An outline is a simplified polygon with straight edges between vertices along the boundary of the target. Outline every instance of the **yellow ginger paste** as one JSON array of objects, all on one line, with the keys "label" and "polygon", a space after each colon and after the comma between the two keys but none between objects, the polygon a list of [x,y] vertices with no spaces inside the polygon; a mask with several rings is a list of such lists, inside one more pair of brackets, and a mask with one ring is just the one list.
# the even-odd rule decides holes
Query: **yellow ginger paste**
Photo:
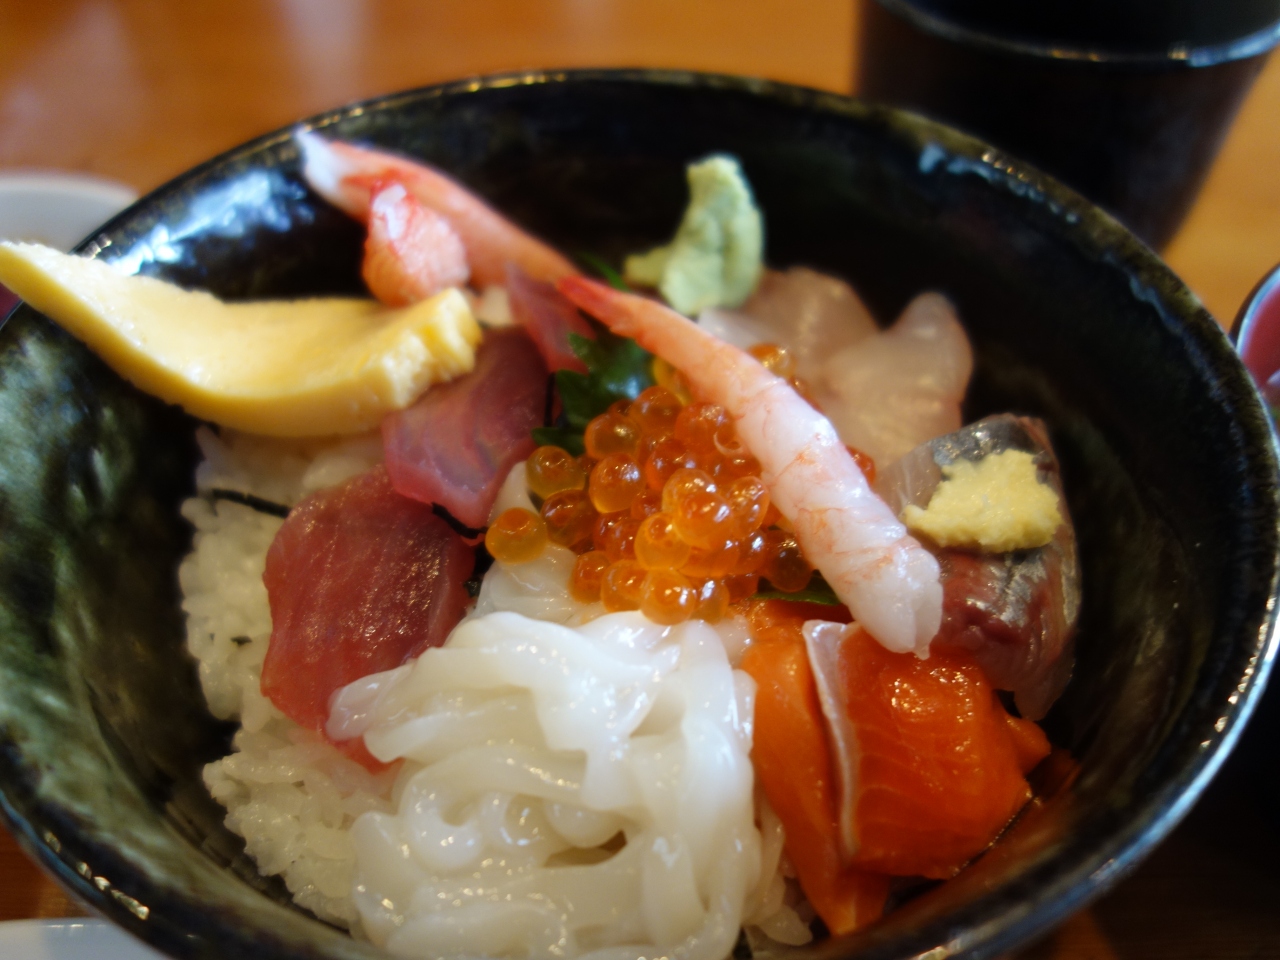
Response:
[{"label": "yellow ginger paste", "polygon": [[901,519],[913,533],[923,534],[940,546],[976,549],[996,553],[1040,547],[1048,543],[1062,520],[1056,490],[1039,481],[1033,454],[1024,451],[1006,450],[975,461],[959,460],[942,468],[944,480],[937,487],[926,509],[910,504],[903,510]]}]

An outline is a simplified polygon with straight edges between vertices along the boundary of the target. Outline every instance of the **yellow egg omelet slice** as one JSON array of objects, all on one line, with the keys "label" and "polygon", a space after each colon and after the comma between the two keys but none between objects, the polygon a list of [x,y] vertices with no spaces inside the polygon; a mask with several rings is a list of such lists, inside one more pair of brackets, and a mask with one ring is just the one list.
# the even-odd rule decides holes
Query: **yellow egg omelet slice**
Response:
[{"label": "yellow egg omelet slice", "polygon": [[225,303],[206,292],[188,291],[153,278],[124,274],[105,262],[69,255],[41,245],[0,242],[0,282],[89,346],[116,371],[138,387],[201,418],[244,431],[280,437],[314,436],[363,431],[375,427],[386,413],[406,407],[433,383],[449,380],[473,369],[481,331],[463,294],[454,288],[407,308],[388,308],[368,299],[340,298]]}]

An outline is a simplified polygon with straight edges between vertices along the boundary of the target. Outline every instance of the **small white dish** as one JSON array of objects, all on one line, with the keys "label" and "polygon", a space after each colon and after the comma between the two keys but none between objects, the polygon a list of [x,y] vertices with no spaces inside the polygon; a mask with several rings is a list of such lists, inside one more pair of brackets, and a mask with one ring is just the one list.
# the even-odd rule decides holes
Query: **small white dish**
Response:
[{"label": "small white dish", "polygon": [[54,171],[0,171],[0,239],[40,242],[67,251],[100,225],[137,199],[137,192],[123,184],[91,176]]},{"label": "small white dish", "polygon": [[0,922],[0,956],[7,960],[167,960],[164,956],[108,922],[99,919],[77,918],[60,920],[24,920]]}]

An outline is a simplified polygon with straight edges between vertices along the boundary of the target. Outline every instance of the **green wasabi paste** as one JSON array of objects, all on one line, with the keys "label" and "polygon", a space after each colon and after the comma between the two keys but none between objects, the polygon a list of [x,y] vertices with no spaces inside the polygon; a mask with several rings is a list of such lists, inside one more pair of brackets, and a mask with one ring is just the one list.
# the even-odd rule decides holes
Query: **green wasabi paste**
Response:
[{"label": "green wasabi paste", "polygon": [[754,291],[762,271],[763,243],[763,221],[737,159],[723,155],[713,155],[688,167],[687,174],[691,197],[672,243],[627,258],[623,269],[628,283],[657,288],[672,307],[688,316],[708,307],[738,307]]}]

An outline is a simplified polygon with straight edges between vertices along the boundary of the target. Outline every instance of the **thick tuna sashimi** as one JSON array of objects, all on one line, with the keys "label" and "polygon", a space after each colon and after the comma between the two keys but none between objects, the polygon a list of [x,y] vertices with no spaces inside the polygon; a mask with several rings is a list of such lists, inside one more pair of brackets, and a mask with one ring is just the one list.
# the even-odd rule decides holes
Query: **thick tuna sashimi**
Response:
[{"label": "thick tuna sashimi", "polygon": [[575,305],[552,284],[533,279],[514,263],[507,265],[507,290],[514,319],[523,326],[535,343],[550,371],[566,369],[585,374],[588,369],[571,348],[568,334],[572,333],[595,340],[594,331]]},{"label": "thick tuna sashimi", "polygon": [[[953,875],[994,840],[1032,795],[1022,770],[1049,752],[1046,739],[1014,728],[1031,722],[1009,717],[974,659],[959,651],[935,653],[926,661],[912,655],[887,651],[860,626],[810,622],[803,629],[824,714],[828,720],[840,789],[841,842],[846,862],[870,871],[944,879]],[[1039,758],[1028,755],[1042,747]]]},{"label": "thick tuna sashimi", "polygon": [[396,491],[421,502],[440,504],[462,523],[477,528],[484,526],[501,484],[512,467],[535,449],[530,432],[544,421],[548,371],[532,340],[520,329],[488,331],[477,355],[475,368],[469,374],[430,390],[411,407],[387,416],[382,425],[387,470]]},{"label": "thick tuna sashimi", "polygon": [[285,715],[309,729],[324,731],[331,697],[339,688],[362,677],[398,666],[429,647],[441,645],[462,615],[469,599],[465,584],[474,567],[474,553],[452,529],[427,506],[394,492],[384,469],[380,467],[310,496],[291,511],[268,551],[264,576],[272,618],[272,636],[262,671],[261,690]]}]

